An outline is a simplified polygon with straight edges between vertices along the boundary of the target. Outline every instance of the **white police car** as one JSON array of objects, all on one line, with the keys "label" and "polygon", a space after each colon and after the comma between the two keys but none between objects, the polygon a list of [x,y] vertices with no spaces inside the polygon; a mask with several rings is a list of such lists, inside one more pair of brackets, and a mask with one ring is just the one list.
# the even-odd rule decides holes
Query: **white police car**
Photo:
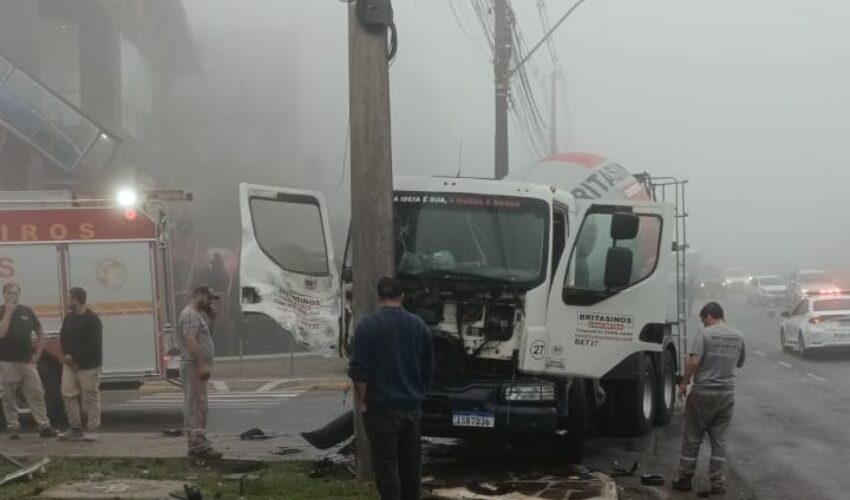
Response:
[{"label": "white police car", "polygon": [[780,340],[783,350],[787,351],[796,350],[801,356],[805,357],[813,351],[836,348],[850,348],[850,291],[842,290],[836,292],[818,293],[811,293],[799,301],[793,309],[782,313],[783,318],[780,328]]}]

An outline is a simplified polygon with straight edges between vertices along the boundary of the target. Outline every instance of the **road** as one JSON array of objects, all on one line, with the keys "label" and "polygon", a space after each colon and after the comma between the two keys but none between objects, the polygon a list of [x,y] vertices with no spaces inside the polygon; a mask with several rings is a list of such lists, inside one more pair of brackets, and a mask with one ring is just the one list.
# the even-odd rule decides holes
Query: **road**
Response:
[{"label": "road", "polygon": [[[731,474],[739,490],[762,499],[842,499],[850,489],[850,478],[845,464],[850,463],[850,390],[850,354],[826,354],[809,360],[781,351],[778,338],[778,317],[769,318],[765,309],[747,306],[741,298],[732,296],[723,301],[730,324],[744,331],[748,349],[747,365],[739,373],[735,414],[730,432],[729,455]],[[292,435],[317,426],[336,416],[346,408],[341,391],[304,391],[287,389],[289,385],[259,378],[253,381],[218,383],[211,394],[210,428],[216,433],[233,435],[254,427]],[[642,473],[660,473],[671,478],[675,471],[681,434],[682,419],[680,410],[671,425],[663,429],[654,429],[648,437],[628,440],[597,437],[590,439],[587,464],[599,470],[610,472],[614,459],[625,465],[640,459]],[[180,427],[180,395],[176,392],[110,392],[105,395],[104,430],[157,430],[168,427]],[[706,468],[707,449],[701,459],[701,476]],[[693,498],[689,495],[672,495],[672,498]]]},{"label": "road", "polygon": [[725,301],[729,323],[744,332],[749,354],[745,368],[739,374],[735,414],[730,435],[730,458],[732,466],[753,487],[761,499],[845,499],[850,488],[850,478],[846,466],[850,457],[850,393],[847,389],[850,382],[850,353],[826,353],[813,359],[803,359],[792,353],[783,353],[779,343],[779,318],[769,318],[765,309],[745,306],[737,297]]}]

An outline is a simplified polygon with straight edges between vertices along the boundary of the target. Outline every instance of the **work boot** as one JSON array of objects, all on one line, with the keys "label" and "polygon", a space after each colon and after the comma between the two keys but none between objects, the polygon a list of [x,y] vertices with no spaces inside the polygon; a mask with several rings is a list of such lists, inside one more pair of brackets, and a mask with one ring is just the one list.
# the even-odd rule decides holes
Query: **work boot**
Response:
[{"label": "work boot", "polygon": [[39,436],[42,438],[53,438],[57,437],[57,432],[50,426],[48,425],[41,428],[40,428],[39,432]]},{"label": "work boot", "polygon": [[680,477],[672,483],[672,488],[677,491],[688,492],[693,490],[692,477]]},{"label": "work boot", "polygon": [[212,448],[208,447],[209,448],[189,449],[188,456],[192,458],[207,460],[217,460],[223,458],[223,453]]},{"label": "work boot", "polygon": [[59,434],[57,439],[68,441],[78,441],[83,439],[84,435],[83,431],[79,428],[71,428],[66,431]]}]

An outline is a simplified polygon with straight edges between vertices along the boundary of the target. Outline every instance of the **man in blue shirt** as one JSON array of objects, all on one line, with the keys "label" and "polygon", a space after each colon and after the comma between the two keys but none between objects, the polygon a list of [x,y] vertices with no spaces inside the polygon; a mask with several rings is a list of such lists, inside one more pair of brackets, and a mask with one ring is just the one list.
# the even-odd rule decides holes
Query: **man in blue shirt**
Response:
[{"label": "man in blue shirt", "polygon": [[394,278],[383,277],[378,281],[379,310],[361,319],[355,331],[353,342],[353,352],[349,367],[349,375],[353,381],[359,409],[363,412],[364,423],[371,447],[371,455],[377,488],[382,500],[418,500],[420,496],[420,431],[421,403],[425,398],[425,391],[433,376],[434,366],[433,346],[430,331],[422,319],[402,308],[403,290],[401,282]]}]

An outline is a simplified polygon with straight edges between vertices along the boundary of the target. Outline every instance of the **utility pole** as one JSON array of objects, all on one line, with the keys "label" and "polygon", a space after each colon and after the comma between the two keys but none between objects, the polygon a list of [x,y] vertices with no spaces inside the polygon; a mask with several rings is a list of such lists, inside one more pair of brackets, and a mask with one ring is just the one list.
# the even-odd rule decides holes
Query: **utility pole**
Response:
[{"label": "utility pole", "polygon": [[[392,12],[389,0],[358,0],[349,6],[349,109],[351,172],[351,219],[354,314],[355,323],[375,309],[377,283],[380,277],[394,275],[391,142],[390,103],[388,68],[387,28],[392,24]],[[370,480],[372,475],[368,438],[363,425],[362,413],[355,400],[356,469],[358,480]]]},{"label": "utility pole", "polygon": [[510,93],[510,63],[513,51],[513,14],[508,4],[508,0],[493,0],[494,28],[494,71],[495,93],[495,148],[494,152],[495,170],[495,178],[500,179],[506,177],[509,171],[508,113],[508,104]]},{"label": "utility pole", "polygon": [[557,86],[559,78],[557,70],[553,70],[551,76],[551,104],[550,127],[550,136],[549,153],[551,157],[558,153],[557,118]]}]

